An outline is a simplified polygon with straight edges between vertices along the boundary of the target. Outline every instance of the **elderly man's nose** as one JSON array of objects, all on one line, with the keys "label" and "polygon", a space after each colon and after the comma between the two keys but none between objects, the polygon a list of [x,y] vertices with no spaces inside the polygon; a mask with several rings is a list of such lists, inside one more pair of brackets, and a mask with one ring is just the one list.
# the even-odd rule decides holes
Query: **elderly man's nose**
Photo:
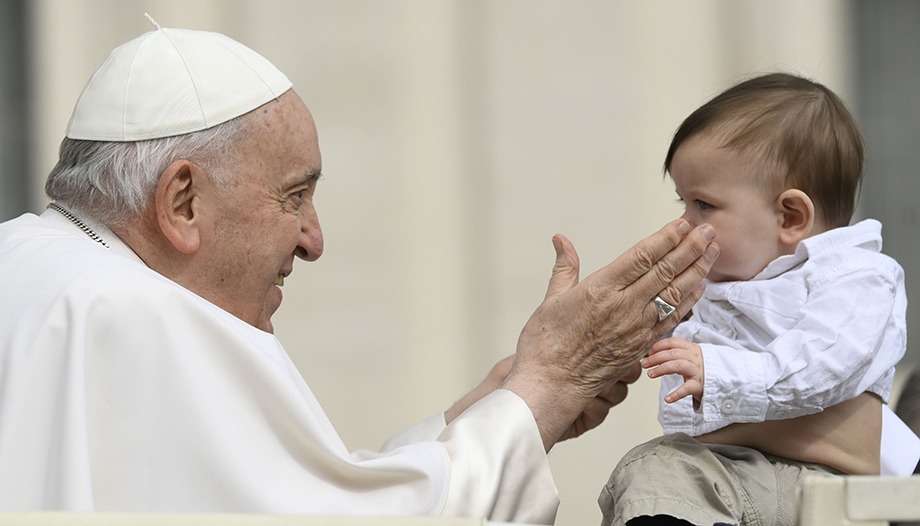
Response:
[{"label": "elderly man's nose", "polygon": [[324,248],[324,240],[322,231],[315,209],[311,208],[307,213],[301,230],[300,237],[296,251],[296,255],[302,259],[308,261],[315,261],[322,255]]}]

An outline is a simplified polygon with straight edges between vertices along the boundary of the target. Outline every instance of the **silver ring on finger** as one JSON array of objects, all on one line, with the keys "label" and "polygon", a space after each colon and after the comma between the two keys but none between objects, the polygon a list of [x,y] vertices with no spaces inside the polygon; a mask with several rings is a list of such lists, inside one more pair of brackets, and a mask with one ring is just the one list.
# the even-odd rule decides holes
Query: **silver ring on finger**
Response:
[{"label": "silver ring on finger", "polygon": [[665,319],[673,313],[677,309],[675,307],[664,300],[659,296],[656,296],[653,301],[654,305],[655,305],[659,322]]}]

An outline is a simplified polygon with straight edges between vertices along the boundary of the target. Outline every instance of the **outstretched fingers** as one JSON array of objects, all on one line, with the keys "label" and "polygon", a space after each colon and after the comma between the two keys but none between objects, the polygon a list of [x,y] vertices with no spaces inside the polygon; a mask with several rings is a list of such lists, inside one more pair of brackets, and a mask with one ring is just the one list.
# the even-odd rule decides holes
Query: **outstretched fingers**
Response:
[{"label": "outstretched fingers", "polygon": [[[611,263],[598,272],[609,277],[611,285],[615,288],[625,288],[644,276],[650,271],[664,258],[680,245],[691,230],[690,224],[685,219],[678,219],[669,223],[655,233],[639,242]],[[669,265],[674,265],[672,258]],[[702,249],[697,256],[702,255]]]},{"label": "outstretched fingers", "polygon": [[592,278],[604,283],[613,290],[633,289],[634,293],[640,295],[650,303],[656,295],[675,307],[696,290],[708,272],[718,253],[718,248],[713,242],[715,231],[711,225],[705,224],[692,229],[686,220],[678,219],[666,225],[657,232],[639,242],[614,261],[596,273]]},{"label": "outstretched fingers", "polygon": [[[716,234],[710,225],[703,225],[693,230],[688,236],[683,239],[678,247],[670,252],[653,265],[650,270],[636,281],[637,291],[649,299],[648,312],[658,318],[659,328],[665,331],[673,327],[690,312],[691,308],[701,296],[704,290],[703,281],[719,254],[719,248],[712,240]],[[661,302],[673,307],[673,311],[666,313],[655,304],[656,297]]]},{"label": "outstretched fingers", "polygon": [[718,246],[713,242],[715,231],[711,225],[705,224],[692,229],[686,220],[678,219],[668,224],[657,232],[639,242],[614,261],[585,280],[593,285],[593,289],[601,292],[597,297],[619,298],[620,305],[610,307],[642,306],[642,312],[635,312],[645,325],[660,335],[673,328],[690,310],[692,306],[702,295],[704,279],[719,254]]},{"label": "outstretched fingers", "polygon": [[[702,293],[701,284],[719,251],[712,243],[715,231],[708,225],[692,229],[687,220],[679,219],[638,243],[613,262],[580,282],[578,257],[570,241],[558,235],[553,238],[556,260],[544,301],[538,306],[520,334],[514,363],[502,385],[525,400],[533,413],[547,450],[562,436],[575,436],[600,423],[611,405],[620,401],[629,389],[625,386],[639,374],[636,365],[638,360],[668,327],[673,327]],[[658,296],[675,307],[675,311],[660,320],[653,299]]]}]

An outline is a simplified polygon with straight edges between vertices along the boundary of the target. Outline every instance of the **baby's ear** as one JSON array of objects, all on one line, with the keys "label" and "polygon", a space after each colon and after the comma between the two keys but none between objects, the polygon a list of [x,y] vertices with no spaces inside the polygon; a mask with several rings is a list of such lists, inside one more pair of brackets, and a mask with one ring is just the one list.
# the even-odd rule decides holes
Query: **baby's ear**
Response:
[{"label": "baby's ear", "polygon": [[803,191],[796,189],[788,189],[780,194],[776,202],[778,211],[782,216],[782,221],[780,235],[780,241],[793,247],[802,240],[810,236],[815,223],[815,206],[810,197]]}]

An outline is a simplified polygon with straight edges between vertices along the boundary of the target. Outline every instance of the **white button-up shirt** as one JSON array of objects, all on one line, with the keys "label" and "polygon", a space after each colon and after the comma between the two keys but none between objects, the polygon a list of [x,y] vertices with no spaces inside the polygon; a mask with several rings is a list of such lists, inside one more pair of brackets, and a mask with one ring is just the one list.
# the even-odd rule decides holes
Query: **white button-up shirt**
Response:
[{"label": "white button-up shirt", "polygon": [[877,394],[887,403],[893,385],[894,367],[906,351],[906,295],[902,269],[893,259],[881,254],[881,223],[868,219],[855,225],[834,229],[802,241],[794,254],[777,258],[752,280],[741,282],[708,283],[706,293],[694,308],[692,317],[677,327],[673,335],[701,345],[704,361],[704,394],[697,412],[690,397],[669,405],[662,398],[684,382],[677,374],[662,378],[659,419],[666,433],[681,432],[696,436],[736,423],[783,419],[815,413],[867,391]]}]

